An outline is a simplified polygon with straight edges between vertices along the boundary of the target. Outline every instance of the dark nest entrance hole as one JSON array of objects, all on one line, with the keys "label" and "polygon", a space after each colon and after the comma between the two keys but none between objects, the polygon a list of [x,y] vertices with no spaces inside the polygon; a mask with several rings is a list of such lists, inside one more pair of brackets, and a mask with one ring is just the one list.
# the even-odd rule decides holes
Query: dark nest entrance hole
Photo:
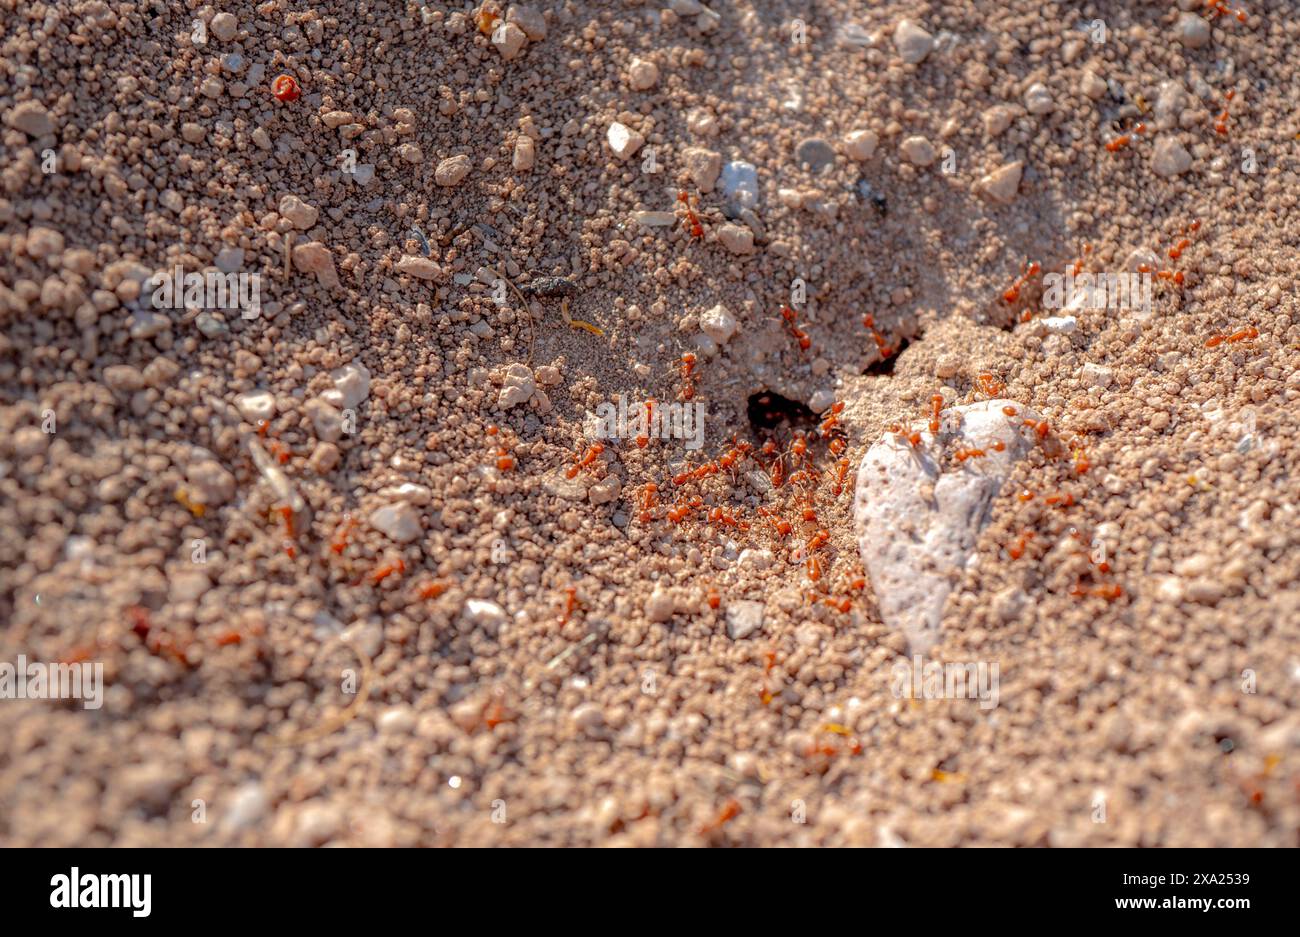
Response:
[{"label": "dark nest entrance hole", "polygon": [[802,423],[811,423],[815,418],[813,411],[802,402],[796,401],[770,390],[761,390],[750,395],[747,402],[747,414],[750,425],[755,432],[771,432],[784,422],[794,425]]}]

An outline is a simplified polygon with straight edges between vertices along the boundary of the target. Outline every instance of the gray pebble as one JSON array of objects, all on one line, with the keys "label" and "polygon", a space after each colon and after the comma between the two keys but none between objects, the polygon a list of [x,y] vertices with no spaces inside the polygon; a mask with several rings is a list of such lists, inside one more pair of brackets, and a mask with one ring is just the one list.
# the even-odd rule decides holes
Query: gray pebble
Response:
[{"label": "gray pebble", "polygon": [[835,160],[835,151],[828,142],[820,138],[809,138],[800,143],[796,150],[796,158],[803,167],[814,172],[821,172],[833,165]]},{"label": "gray pebble", "polygon": [[719,180],[719,186],[727,203],[727,213],[729,217],[736,217],[741,209],[757,207],[759,199],[757,170],[753,164],[742,161],[732,161],[723,166]]}]

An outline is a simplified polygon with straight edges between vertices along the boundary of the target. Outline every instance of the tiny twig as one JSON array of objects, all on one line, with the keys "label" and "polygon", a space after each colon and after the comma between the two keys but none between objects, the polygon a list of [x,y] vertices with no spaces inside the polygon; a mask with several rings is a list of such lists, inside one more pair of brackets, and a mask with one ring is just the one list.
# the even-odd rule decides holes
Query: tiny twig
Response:
[{"label": "tiny twig", "polygon": [[568,647],[549,661],[546,666],[548,670],[556,667],[579,649],[595,641],[597,637],[597,633],[590,633],[580,641]]},{"label": "tiny twig", "polygon": [[284,739],[273,739],[272,744],[279,747],[295,746],[327,736],[340,728],[353,718],[368,698],[370,690],[372,668],[370,659],[358,648],[341,636],[334,639],[353,652],[361,663],[362,669],[361,679],[362,685],[352,702],[339,713],[314,727],[310,728]]},{"label": "tiny twig", "polygon": [[523,306],[529,325],[530,338],[528,359],[526,363],[530,366],[533,359],[535,343],[535,330],[532,319],[531,310],[527,299],[513,282],[507,277],[499,265],[495,271],[512,290]]},{"label": "tiny twig", "polygon": [[294,234],[293,232],[286,232],[283,238],[285,247],[284,252],[284,278],[287,283],[290,280],[292,272],[292,264],[291,251]]}]

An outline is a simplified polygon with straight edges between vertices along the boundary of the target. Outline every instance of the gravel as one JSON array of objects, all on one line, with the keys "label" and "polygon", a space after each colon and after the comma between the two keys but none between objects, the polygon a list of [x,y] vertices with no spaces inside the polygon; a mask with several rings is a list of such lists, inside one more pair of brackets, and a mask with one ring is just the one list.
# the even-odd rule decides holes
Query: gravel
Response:
[{"label": "gravel", "polygon": [[[411,5],[390,17],[341,6],[83,4],[70,16],[21,3],[7,20],[0,130],[0,661],[84,657],[105,664],[102,711],[52,703],[0,705],[0,827],[14,846],[562,845],[1279,846],[1297,842],[1299,535],[1293,495],[1300,409],[1300,320],[1293,280],[1299,229],[1285,152],[1300,103],[1286,13],[1251,5],[1245,24],[1195,4],[1107,6],[1105,42],[1029,3],[830,4],[790,12],[704,3],[496,5]],[[924,430],[934,393],[947,411],[1015,399],[1051,424],[988,498],[968,490],[969,524],[950,523],[922,477],[872,514],[881,549],[863,558],[855,528],[854,469],[899,424]],[[1000,665],[1003,693],[991,712],[965,700],[897,698],[893,669],[912,630],[933,662]],[[1044,309],[1044,275],[1145,268],[1153,281],[1152,309]],[[634,424],[569,479],[591,443],[583,428],[601,403],[641,413],[647,402],[703,415],[698,450],[672,432],[639,439]],[[175,269],[258,277],[258,315],[210,296],[155,309],[147,278]],[[957,434],[920,446],[948,488],[993,466]],[[882,577],[872,567],[928,533],[951,551]],[[269,86],[292,74],[302,96],[279,102]],[[207,44],[185,42],[195,17],[207,22]],[[900,474],[922,459],[902,443]],[[1090,816],[1100,789],[1108,821]]]}]

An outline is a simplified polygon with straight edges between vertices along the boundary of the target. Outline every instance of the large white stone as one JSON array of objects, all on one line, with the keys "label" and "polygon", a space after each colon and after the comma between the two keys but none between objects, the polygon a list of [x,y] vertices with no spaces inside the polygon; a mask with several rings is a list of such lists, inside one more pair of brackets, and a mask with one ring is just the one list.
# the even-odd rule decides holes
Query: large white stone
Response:
[{"label": "large white stone", "polygon": [[[997,399],[943,410],[938,441],[923,422],[909,428],[921,431],[921,443],[915,448],[899,436],[888,434],[869,448],[860,465],[855,490],[854,521],[862,561],[869,574],[884,622],[905,634],[914,653],[925,653],[937,642],[945,600],[974,549],[979,532],[989,521],[991,506],[1015,463],[1031,451],[1036,441],[1022,420],[1040,420],[1036,413],[1013,400]],[[958,447],[983,449],[986,455],[957,464],[947,457],[942,470],[938,458]],[[1003,406],[1014,406],[1018,412],[1012,418],[1003,412]],[[1001,453],[992,448],[999,440],[1006,446]]]}]

